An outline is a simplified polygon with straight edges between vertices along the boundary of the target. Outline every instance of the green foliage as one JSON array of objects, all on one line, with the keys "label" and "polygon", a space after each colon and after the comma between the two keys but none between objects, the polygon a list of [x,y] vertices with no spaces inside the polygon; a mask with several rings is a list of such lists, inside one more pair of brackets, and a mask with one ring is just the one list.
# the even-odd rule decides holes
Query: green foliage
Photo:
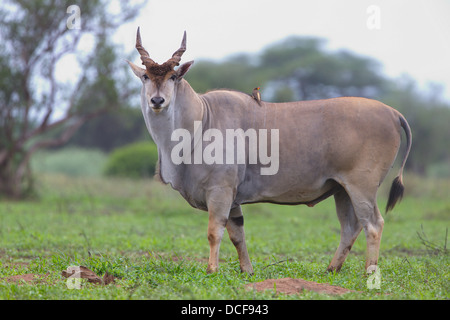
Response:
[{"label": "green foliage", "polygon": [[72,147],[55,150],[39,151],[31,161],[32,168],[34,172],[40,174],[44,173],[61,174],[73,177],[76,176],[100,176],[104,165],[106,161],[106,155],[101,151],[93,149],[84,149]]},{"label": "green foliage", "polygon": [[151,177],[155,174],[155,170],[158,159],[157,146],[151,142],[137,142],[132,144],[116,149],[111,153],[106,164],[104,172],[108,176],[119,176],[133,178],[140,178]]},{"label": "green foliage", "polygon": [[121,147],[132,142],[141,140],[148,139],[149,135],[140,108],[117,108],[101,115],[87,122],[77,131],[68,144],[70,146],[77,146],[85,148],[98,148],[105,152],[109,152],[115,148]]},{"label": "green foliage", "polygon": [[233,56],[223,62],[203,61],[196,63],[186,76],[186,79],[197,92],[202,93],[214,89],[226,88],[251,93],[253,88],[259,86],[260,81],[266,81],[261,79],[256,79],[257,70],[250,62],[251,57],[245,54]]},{"label": "green foliage", "polygon": [[413,143],[410,156],[406,164],[406,170],[412,170],[417,173],[449,177],[450,151],[447,144],[450,140],[450,132],[449,128],[450,118],[450,105],[440,100],[439,94],[426,94],[420,93],[416,86],[415,81],[407,77],[403,77],[395,82],[391,81],[385,94],[380,97],[380,100],[398,110],[405,116],[409,123],[412,131]]},{"label": "green foliage", "polygon": [[278,102],[287,102],[294,101],[295,99],[293,90],[291,89],[287,86],[283,86],[279,88],[278,88],[274,95],[274,100]]},{"label": "green foliage", "polygon": [[325,40],[316,38],[290,37],[278,43],[273,44],[263,51],[260,58],[260,69],[264,69],[266,74],[275,86],[288,85],[296,92],[297,99],[302,100],[321,99],[339,96],[358,96],[373,97],[375,93],[381,91],[384,80],[379,71],[379,63],[371,58],[359,56],[348,51],[343,50],[335,52],[328,52],[323,47]]},{"label": "green foliage", "polygon": [[234,55],[222,62],[201,61],[187,74],[186,78],[195,90],[202,92],[218,88],[228,88],[250,93],[254,87],[260,86],[262,90],[261,94],[264,100],[278,102],[285,101],[290,96],[294,99],[301,100],[319,99],[347,95],[372,97],[383,90],[384,79],[380,74],[379,62],[367,57],[362,57],[347,51],[328,52],[323,48],[324,40],[315,38],[290,37],[268,47],[256,56],[245,54]]}]

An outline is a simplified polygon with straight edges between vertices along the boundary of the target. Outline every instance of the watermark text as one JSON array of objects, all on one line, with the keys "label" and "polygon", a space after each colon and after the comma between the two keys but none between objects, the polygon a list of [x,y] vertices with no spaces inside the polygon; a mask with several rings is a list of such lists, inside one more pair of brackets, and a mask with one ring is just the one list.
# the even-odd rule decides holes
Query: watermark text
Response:
[{"label": "watermark text", "polygon": [[[172,149],[171,154],[171,161],[176,165],[183,164],[246,164],[248,158],[248,164],[261,164],[260,175],[275,175],[279,169],[279,129],[270,129],[270,141],[269,143],[268,129],[257,129],[250,128],[245,131],[242,129],[225,129],[225,137],[222,130],[211,128],[203,132],[202,121],[194,121],[193,136],[189,130],[180,128],[173,131],[171,137],[171,141],[179,141]],[[204,148],[204,142],[209,142]]]},{"label": "watermark text", "polygon": [[70,14],[66,21],[67,28],[71,30],[76,29],[81,29],[81,11],[79,6],[77,5],[69,5],[71,6],[67,7],[66,13]]}]

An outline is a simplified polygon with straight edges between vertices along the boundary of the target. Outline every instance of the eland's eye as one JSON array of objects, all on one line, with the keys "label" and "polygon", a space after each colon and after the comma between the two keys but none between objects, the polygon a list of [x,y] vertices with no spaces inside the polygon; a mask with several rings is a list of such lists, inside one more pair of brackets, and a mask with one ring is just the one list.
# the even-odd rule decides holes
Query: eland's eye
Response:
[{"label": "eland's eye", "polygon": [[175,78],[177,78],[175,74],[171,76],[170,79],[170,80],[174,80],[173,81],[177,79]]},{"label": "eland's eye", "polygon": [[148,80],[150,78],[146,75],[148,74],[144,74],[142,78],[145,80]]}]

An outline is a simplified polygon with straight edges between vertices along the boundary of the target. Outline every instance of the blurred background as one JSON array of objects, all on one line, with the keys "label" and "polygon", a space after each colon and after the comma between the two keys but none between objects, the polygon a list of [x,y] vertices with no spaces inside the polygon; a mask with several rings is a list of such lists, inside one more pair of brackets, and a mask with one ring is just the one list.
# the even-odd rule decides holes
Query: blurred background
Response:
[{"label": "blurred background", "polygon": [[361,96],[379,100],[397,109],[405,115],[413,131],[413,147],[405,171],[433,178],[450,177],[450,18],[450,2],[443,0],[429,2],[411,1],[320,0],[316,1],[205,1],[176,0],[144,1],[107,1],[5,0],[0,3],[0,198],[23,198],[35,193],[35,180],[42,174],[63,174],[69,176],[120,176],[140,178],[153,176],[157,152],[145,127],[140,108],[140,83],[130,71],[125,59],[141,64],[134,46],[136,30],[140,25],[143,43],[153,59],[160,63],[165,62],[180,45],[183,31],[187,30],[187,49],[182,61],[196,60],[186,79],[199,94],[217,88],[228,88],[250,93],[254,87],[260,86],[263,100],[277,102],[328,98],[342,96]]}]

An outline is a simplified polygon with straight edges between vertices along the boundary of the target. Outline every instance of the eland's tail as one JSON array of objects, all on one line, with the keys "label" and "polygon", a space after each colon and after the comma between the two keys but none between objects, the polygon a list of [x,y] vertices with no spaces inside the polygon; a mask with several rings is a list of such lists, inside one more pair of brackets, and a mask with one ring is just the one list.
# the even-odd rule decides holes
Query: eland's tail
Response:
[{"label": "eland's tail", "polygon": [[407,148],[399,172],[397,176],[394,180],[391,187],[388,200],[386,207],[386,213],[394,208],[395,204],[402,199],[404,191],[404,187],[402,179],[403,170],[407,159],[411,149],[412,137],[411,130],[405,118],[400,114],[399,118],[401,126],[404,130],[406,135],[407,143]]}]

